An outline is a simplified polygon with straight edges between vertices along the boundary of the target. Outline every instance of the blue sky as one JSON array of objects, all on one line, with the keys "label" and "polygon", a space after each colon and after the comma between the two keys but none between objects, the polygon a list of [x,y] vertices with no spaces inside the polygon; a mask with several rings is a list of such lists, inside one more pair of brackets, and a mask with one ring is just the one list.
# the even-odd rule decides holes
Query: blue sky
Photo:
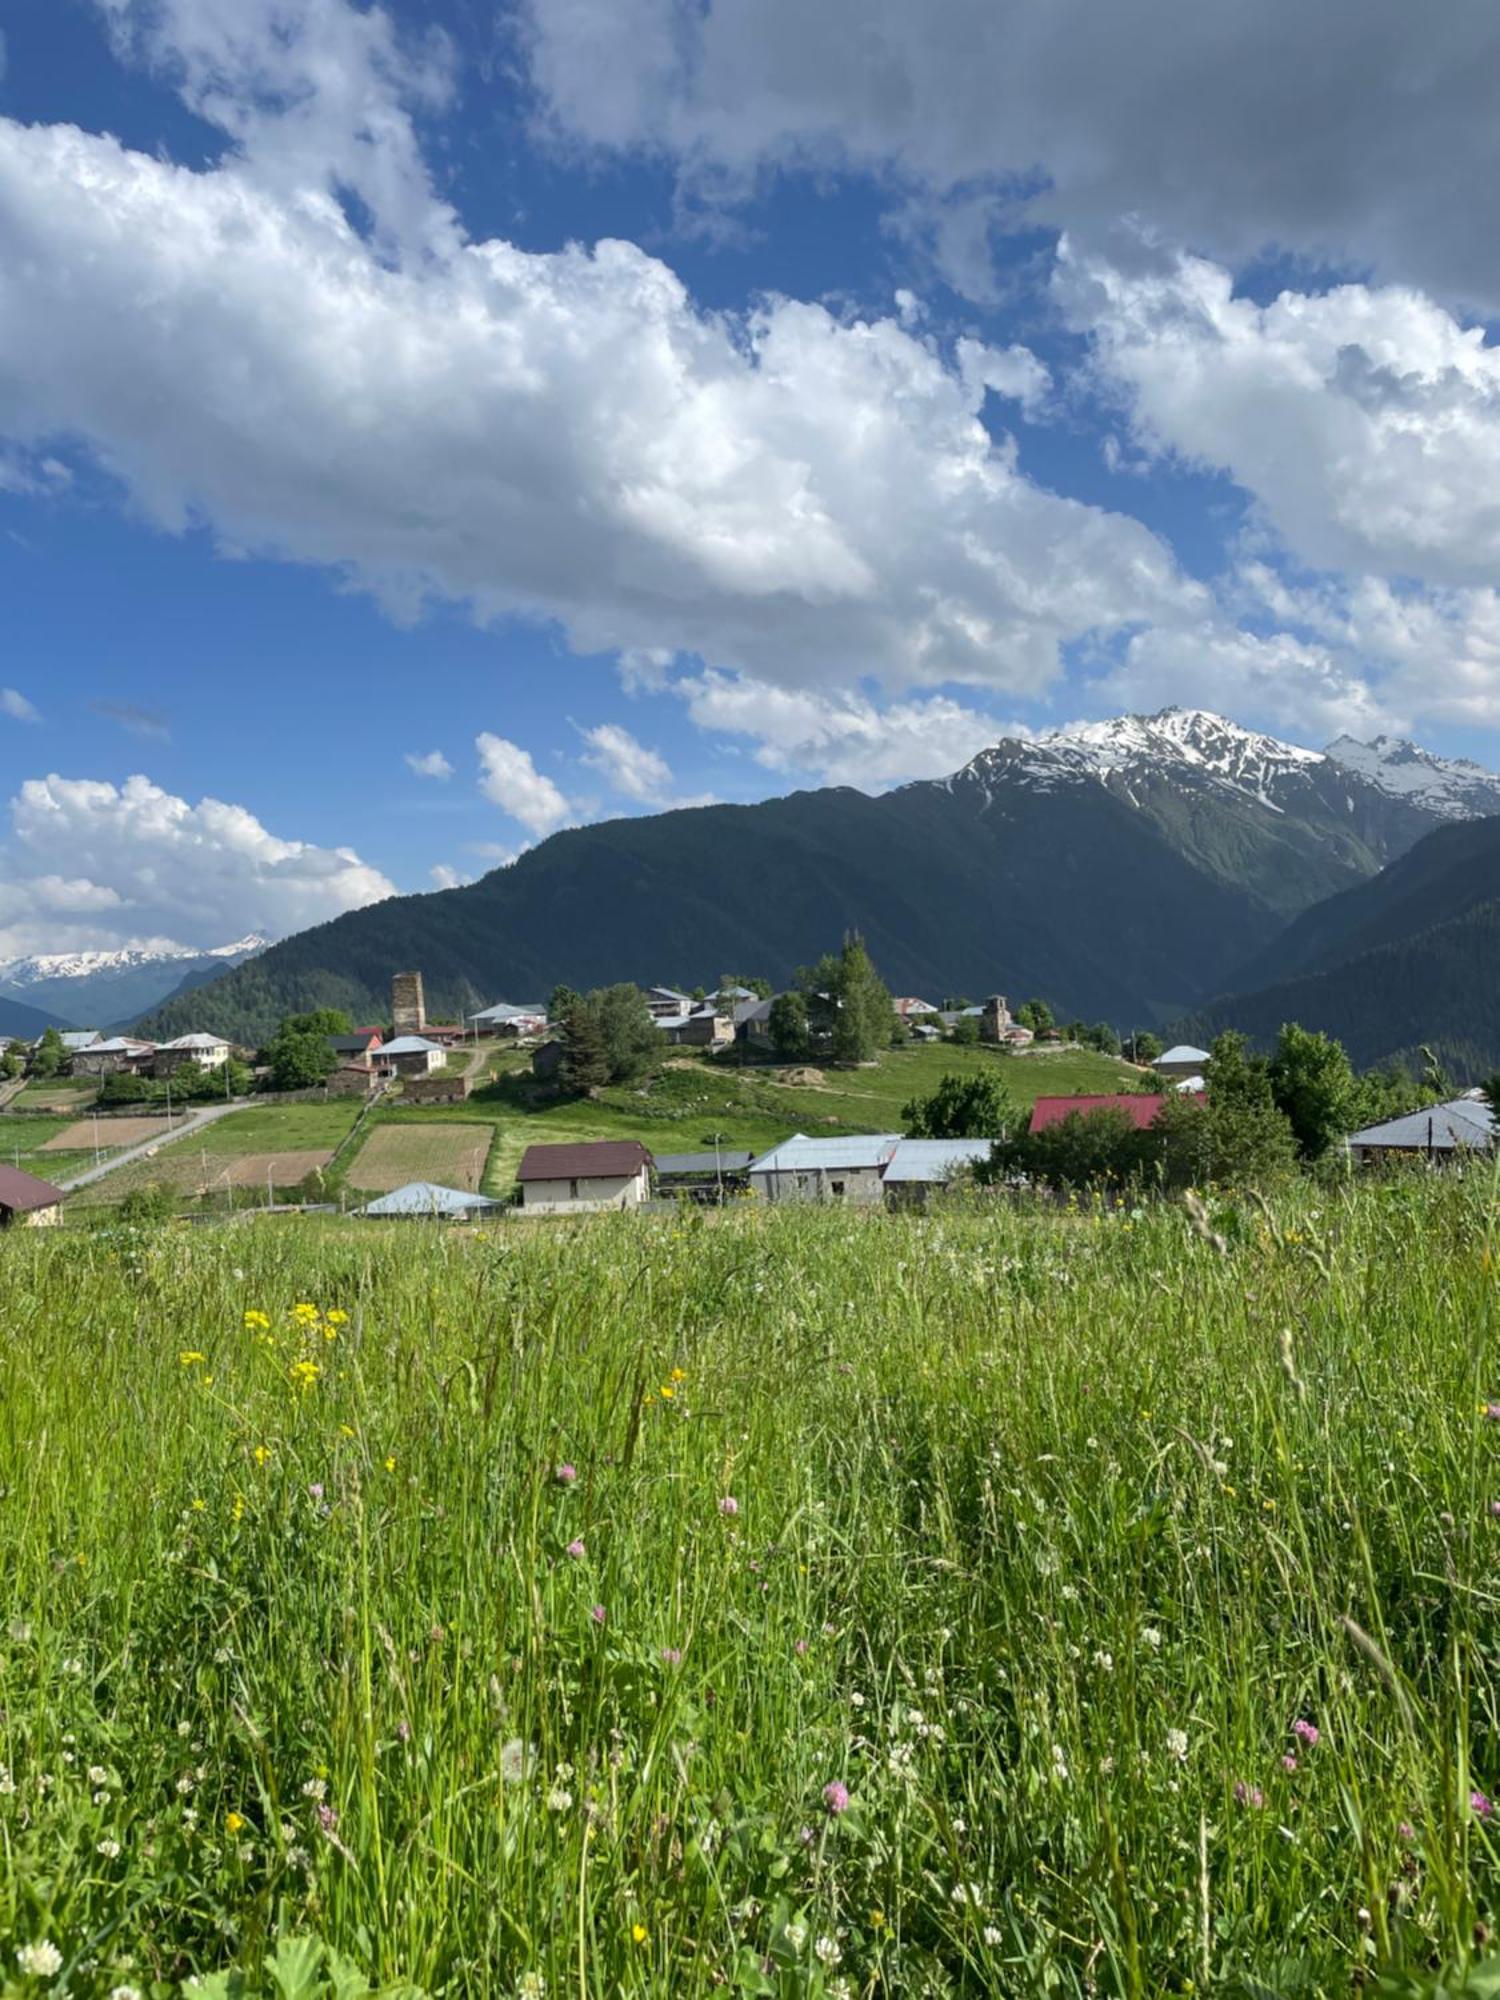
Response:
[{"label": "blue sky", "polygon": [[467,879],[573,821],[832,782],[875,788],[952,769],[994,736],[1180,701],[1308,742],[1391,730],[1446,752],[1500,762],[1500,362],[1489,345],[1496,225],[1480,201],[1500,148],[1479,82],[1500,53],[1490,9],[1457,3],[1437,33],[1392,0],[1320,10],[1229,0],[1210,17],[1178,0],[954,1],[938,16],[906,0],[830,0],[811,18],[789,0],[459,0],[369,8],[350,0],[11,0],[0,68],[0,776],[0,954],[158,939],[205,946],[253,927],[283,933],[377,895]]}]

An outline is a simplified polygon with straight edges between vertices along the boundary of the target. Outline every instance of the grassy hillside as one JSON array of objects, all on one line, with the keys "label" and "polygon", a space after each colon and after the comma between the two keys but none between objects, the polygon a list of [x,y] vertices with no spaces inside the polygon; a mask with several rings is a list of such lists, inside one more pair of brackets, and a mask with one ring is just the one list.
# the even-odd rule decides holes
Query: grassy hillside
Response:
[{"label": "grassy hillside", "polygon": [[1492,1610],[1500,1585],[1493,1331],[1496,1205],[1488,1184],[1435,1180],[1223,1214],[1221,1254],[1176,1209],[1028,1216],[1003,1207],[918,1217],[779,1211],[604,1220],[521,1232],[291,1222],[155,1234],[13,1232],[0,1241],[0,1359],[0,1587],[5,1603],[0,1929],[7,1961],[48,1941],[63,1960],[56,1991],[177,1995],[188,1975],[226,1976],[207,1993],[282,1994],[332,1995],[318,1961],[339,1952],[337,1993],[650,1996],[1257,1993],[1432,1992],[1428,1968],[1468,1960],[1492,1919],[1500,1702]]}]

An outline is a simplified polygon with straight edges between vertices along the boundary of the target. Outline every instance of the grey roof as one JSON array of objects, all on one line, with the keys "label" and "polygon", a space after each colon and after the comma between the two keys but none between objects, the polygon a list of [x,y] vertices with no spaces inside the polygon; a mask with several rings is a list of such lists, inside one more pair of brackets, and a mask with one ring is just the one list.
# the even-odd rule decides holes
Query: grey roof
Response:
[{"label": "grey roof", "polygon": [[71,1053],[77,1053],[100,1041],[97,1030],[63,1030],[59,1036],[64,1049]]},{"label": "grey roof", "polygon": [[504,1204],[492,1198],[427,1182],[420,1181],[404,1185],[368,1204],[360,1212],[367,1216],[448,1216],[501,1208]]},{"label": "grey roof", "polygon": [[126,1037],[115,1036],[109,1039],[90,1043],[85,1052],[95,1054],[101,1053],[120,1054],[132,1053],[139,1054],[150,1053],[155,1048],[153,1044]]},{"label": "grey roof", "polygon": [[880,1168],[902,1142],[899,1134],[870,1135],[856,1134],[846,1136],[813,1138],[798,1133],[750,1163],[751,1174],[820,1170],[827,1171],[873,1169]]},{"label": "grey roof", "polygon": [[1165,1064],[1192,1064],[1195,1068],[1211,1061],[1210,1052],[1187,1044],[1179,1044],[1169,1049],[1156,1059],[1152,1067],[1159,1067]]},{"label": "grey roof", "polygon": [[1495,1119],[1486,1103],[1469,1098],[1458,1098],[1358,1131],[1345,1142],[1349,1146],[1414,1150],[1452,1151],[1461,1148],[1485,1151],[1495,1144]]},{"label": "grey roof", "polygon": [[749,1168],[754,1157],[751,1151],[721,1151],[716,1158],[715,1152],[707,1151],[655,1156],[655,1165],[658,1176],[713,1175],[717,1168],[725,1172],[743,1172]]},{"label": "grey roof", "polygon": [[692,1004],[692,996],[666,986],[653,986],[643,989],[648,998],[668,999],[680,1002],[686,1007]]},{"label": "grey roof", "polygon": [[737,1003],[733,1011],[733,1018],[735,1025],[742,1025],[748,1022],[768,1019],[771,1011],[772,999],[756,999],[749,1001]]},{"label": "grey roof", "polygon": [[379,1045],[372,1053],[379,1056],[409,1054],[434,1051],[446,1054],[440,1045],[420,1035],[407,1035]]},{"label": "grey roof", "polygon": [[727,1000],[738,1001],[753,1000],[759,997],[750,989],[737,985],[730,985],[717,990],[709,997],[714,1000]]},{"label": "grey roof", "polygon": [[224,1038],[204,1032],[195,1032],[182,1035],[160,1046],[166,1049],[184,1050],[214,1048],[231,1046]]},{"label": "grey roof", "polygon": [[536,1018],[546,1021],[547,1011],[545,1003],[525,1004],[496,1003],[490,1007],[468,1015],[468,1019],[475,1022],[494,1021],[502,1022],[520,1018]]},{"label": "grey roof", "polygon": [[919,1182],[945,1184],[966,1168],[989,1157],[993,1141],[987,1138],[977,1139],[904,1139],[900,1141],[885,1168],[883,1180],[888,1183]]}]

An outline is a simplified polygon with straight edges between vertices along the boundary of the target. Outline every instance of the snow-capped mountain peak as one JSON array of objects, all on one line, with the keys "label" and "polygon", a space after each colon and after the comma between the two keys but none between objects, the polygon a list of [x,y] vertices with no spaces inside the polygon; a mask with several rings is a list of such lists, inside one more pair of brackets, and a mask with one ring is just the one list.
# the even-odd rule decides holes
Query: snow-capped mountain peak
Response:
[{"label": "snow-capped mountain peak", "polygon": [[1500,778],[1470,759],[1439,757],[1408,740],[1381,735],[1364,744],[1344,734],[1328,745],[1326,755],[1336,764],[1354,772],[1382,792],[1422,808],[1440,818],[1460,819],[1500,813]]},{"label": "snow-capped mountain peak", "polygon": [[0,986],[18,991],[46,981],[91,978],[101,973],[127,972],[160,965],[170,970],[175,963],[211,959],[244,959],[265,948],[272,941],[262,934],[256,933],[214,948],[196,949],[167,942],[98,950],[32,954],[0,961]]}]

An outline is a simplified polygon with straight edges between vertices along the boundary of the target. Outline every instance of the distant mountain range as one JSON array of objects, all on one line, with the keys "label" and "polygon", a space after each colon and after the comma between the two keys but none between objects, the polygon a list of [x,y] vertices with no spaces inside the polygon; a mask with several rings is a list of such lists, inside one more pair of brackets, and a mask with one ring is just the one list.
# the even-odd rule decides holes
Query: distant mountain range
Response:
[{"label": "distant mountain range", "polygon": [[0,1030],[19,1034],[19,1029],[5,1030],[5,1004],[17,1004],[47,1016],[42,1025],[103,1029],[126,1025],[176,992],[214,978],[264,949],[270,940],[256,933],[208,950],[123,948],[110,950],[39,954],[0,960]]},{"label": "distant mountain range", "polygon": [[1306,910],[1367,880],[1445,823],[1500,811],[1500,777],[1389,739],[1312,751],[1251,732],[1206,711],[1172,709],[994,745],[949,779],[911,784],[878,798],[840,787],[750,805],[688,809],[568,829],[471,886],[377,903],[272,946],[217,980],[151,1009],[141,1027],[160,1036],[199,1027],[256,1042],[289,1010],[333,1004],[362,1019],[386,1017],[392,972],[420,966],[433,1019],[452,1018],[495,1000],[620,979],[710,986],[727,970],[781,980],[856,927],[894,990],[941,997],[945,992],[1043,994],[1069,1012],[1130,1027],[1177,1017],[1243,982],[1240,974]]},{"label": "distant mountain range", "polygon": [[1377,876],[1307,911],[1243,969],[1234,990],[1180,1025],[1199,1038],[1231,1025],[1265,1044],[1287,1020],[1337,1035],[1360,1068],[1395,1061],[1415,1066],[1424,1047],[1433,1051],[1460,1082],[1475,1082],[1500,1068],[1500,822],[1494,817],[1439,828]]}]

